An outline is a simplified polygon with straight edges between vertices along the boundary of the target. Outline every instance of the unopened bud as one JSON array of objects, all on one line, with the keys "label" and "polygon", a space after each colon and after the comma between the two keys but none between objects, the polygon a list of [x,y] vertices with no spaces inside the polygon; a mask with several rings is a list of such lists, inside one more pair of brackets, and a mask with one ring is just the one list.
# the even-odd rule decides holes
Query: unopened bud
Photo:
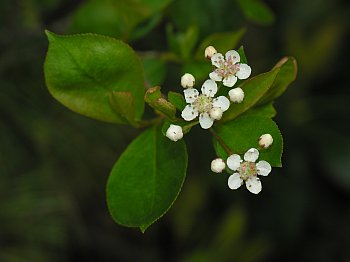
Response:
[{"label": "unopened bud", "polygon": [[183,138],[183,134],[182,127],[180,126],[171,124],[169,128],[168,128],[166,132],[166,136],[171,140],[175,142]]},{"label": "unopened bud", "polygon": [[212,46],[208,46],[205,50],[205,56],[207,59],[211,59],[212,56],[217,53],[217,50]]},{"label": "unopened bud", "polygon": [[193,87],[195,83],[195,79],[193,75],[188,73],[184,74],[181,78],[181,86],[184,88],[191,88]]},{"label": "unopened bud", "polygon": [[211,109],[209,113],[211,118],[215,120],[220,120],[222,117],[223,113],[222,109],[218,108],[219,107],[215,107]]},{"label": "unopened bud", "polygon": [[273,137],[269,134],[264,134],[260,136],[259,141],[259,146],[263,148],[267,148],[271,146],[273,142]]},{"label": "unopened bud", "polygon": [[238,88],[234,88],[230,90],[228,94],[229,94],[230,100],[235,103],[241,103],[243,101],[244,97],[244,92],[241,88],[237,87]]},{"label": "unopened bud", "polygon": [[220,158],[219,158],[212,160],[211,165],[211,170],[216,173],[220,173],[224,170],[226,166],[224,160]]}]

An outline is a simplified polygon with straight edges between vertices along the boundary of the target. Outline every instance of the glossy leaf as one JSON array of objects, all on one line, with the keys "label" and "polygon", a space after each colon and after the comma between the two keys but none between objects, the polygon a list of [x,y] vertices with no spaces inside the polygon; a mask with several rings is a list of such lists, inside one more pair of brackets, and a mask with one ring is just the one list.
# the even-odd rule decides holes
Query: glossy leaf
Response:
[{"label": "glossy leaf", "polygon": [[134,102],[132,94],[129,92],[119,92],[113,91],[115,92],[110,92],[110,101],[111,105],[115,111],[129,123],[134,126],[136,126],[135,111]]},{"label": "glossy leaf", "polygon": [[180,191],[185,178],[187,163],[187,153],[185,144],[183,140],[173,142],[162,135],[159,127],[154,127],[145,131],[128,146],[115,165],[112,170],[107,185],[107,203],[111,214],[115,221],[122,225],[130,227],[139,227],[143,232],[154,222],[166,213],[177,197]]},{"label": "glossy leaf", "polygon": [[132,49],[126,44],[115,39],[99,35],[89,34],[61,36],[46,31],[50,43],[44,67],[47,87],[54,98],[73,111],[98,120],[115,123],[125,123],[125,120],[112,107],[109,100],[112,92],[130,92],[133,98],[134,103],[135,119],[140,119],[143,113],[144,107],[144,102],[143,98],[144,92],[142,67],[139,59]]},{"label": "glossy leaf", "polygon": [[[281,159],[283,147],[283,141],[282,136],[275,122],[269,118],[255,115],[248,115],[246,116],[242,116],[229,122],[219,125],[215,129],[216,132],[230,149],[234,153],[242,155],[249,149],[253,147],[259,149],[260,155],[259,159],[268,161],[273,166],[278,167],[282,167]],[[268,133],[272,135],[274,141],[271,147],[265,149],[259,148],[258,140],[261,135]],[[219,157],[226,159],[228,155],[216,140],[214,140],[214,147]]]},{"label": "glossy leaf", "polygon": [[271,118],[275,117],[277,113],[274,107],[272,102],[260,106],[256,106],[243,113],[242,116],[259,116]]},{"label": "glossy leaf", "polygon": [[238,104],[231,104],[229,110],[224,113],[222,120],[224,121],[228,121],[235,118],[246,111],[254,106],[261,98],[271,87],[280,69],[276,68],[268,72],[258,75],[243,82],[240,86],[244,91],[245,95],[243,102]]},{"label": "glossy leaf", "polygon": [[271,101],[275,99],[285,92],[288,86],[296,79],[297,69],[297,65],[296,60],[292,57],[284,57],[276,64],[274,68],[280,68],[280,69],[273,84],[269,90],[261,99],[258,104],[263,104]]}]

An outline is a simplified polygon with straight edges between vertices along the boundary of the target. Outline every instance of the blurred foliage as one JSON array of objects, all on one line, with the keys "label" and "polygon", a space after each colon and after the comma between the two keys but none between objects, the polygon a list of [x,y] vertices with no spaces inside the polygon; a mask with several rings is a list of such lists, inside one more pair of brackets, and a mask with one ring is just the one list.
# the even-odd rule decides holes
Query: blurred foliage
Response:
[{"label": "blurred foliage", "polygon": [[[233,1],[229,0],[125,1],[18,0],[0,2],[0,237],[0,261],[230,261],[349,261],[350,229],[349,225],[350,213],[348,206],[350,198],[350,143],[348,69],[347,60],[350,56],[347,46],[350,8],[348,1],[317,0],[313,1]],[[198,133],[188,135],[191,162],[183,191],[170,212],[144,235],[116,226],[108,214],[104,200],[106,179],[112,165],[126,146],[137,135],[134,129],[100,123],[77,115],[63,108],[48,94],[43,79],[42,66],[47,46],[43,30],[47,28],[62,33],[82,32],[87,31],[112,35],[129,41],[142,57],[150,85],[161,84],[164,92],[171,89],[180,92],[179,76],[185,71],[200,67],[200,59],[191,65],[182,59],[192,57],[201,47],[201,42],[211,35],[247,29],[235,44],[236,48],[243,43],[254,75],[272,67],[281,56],[294,55],[300,66],[298,81],[275,104],[279,126],[285,135],[284,168],[275,170],[264,182],[264,191],[257,197],[243,190],[235,192],[229,190],[220,175],[210,175],[208,166],[215,154],[210,145],[196,146],[209,136],[198,129]],[[193,45],[192,52],[179,50],[184,41]],[[242,3],[259,5],[261,10],[245,10]],[[107,6],[116,3],[123,5],[129,14]],[[169,49],[169,31],[177,42],[175,49]]]}]

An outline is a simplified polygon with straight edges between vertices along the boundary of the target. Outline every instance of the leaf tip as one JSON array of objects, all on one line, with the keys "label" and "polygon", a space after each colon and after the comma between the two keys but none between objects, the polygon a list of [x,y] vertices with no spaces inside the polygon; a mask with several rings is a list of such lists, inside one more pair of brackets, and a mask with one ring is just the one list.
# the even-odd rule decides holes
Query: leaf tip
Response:
[{"label": "leaf tip", "polygon": [[143,225],[139,227],[141,232],[144,234],[146,230],[149,226],[150,225]]},{"label": "leaf tip", "polygon": [[44,31],[50,43],[51,42],[55,39],[55,34],[52,32],[46,29],[44,30],[46,31]]}]

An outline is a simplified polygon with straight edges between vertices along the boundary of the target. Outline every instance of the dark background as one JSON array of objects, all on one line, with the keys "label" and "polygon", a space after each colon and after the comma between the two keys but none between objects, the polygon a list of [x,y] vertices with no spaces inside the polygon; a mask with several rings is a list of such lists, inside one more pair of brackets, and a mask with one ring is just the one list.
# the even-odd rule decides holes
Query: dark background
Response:
[{"label": "dark background", "polygon": [[[0,261],[230,261],[350,261],[350,186],[349,47],[350,6],[347,1],[320,0],[306,1],[265,1],[275,15],[274,21],[261,22],[245,17],[234,0],[174,1],[155,14],[139,23],[136,29],[142,29],[152,18],[156,23],[142,36],[131,36],[123,29],[105,26],[99,22],[105,18],[103,11],[94,18],[79,14],[86,1],[56,0],[5,0],[0,2]],[[48,43],[44,34],[44,28],[63,34],[89,31],[108,34],[129,42],[134,49],[141,51],[168,51],[166,29],[170,24],[177,33],[185,32],[190,25],[199,28],[199,40],[212,33],[235,30],[244,27],[248,30],[240,42],[244,47],[254,75],[268,70],[283,56],[292,55],[297,59],[299,67],[297,80],[275,104],[278,114],[276,120],[284,137],[283,168],[275,168],[271,174],[262,180],[263,190],[257,197],[243,188],[236,191],[229,191],[225,175],[212,175],[209,168],[210,162],[215,156],[208,134],[197,127],[185,138],[189,148],[189,169],[183,189],[171,210],[143,234],[137,229],[124,228],[114,223],[108,212],[105,202],[105,186],[109,171],[120,154],[139,131],[132,128],[101,123],[70,112],[51,97],[44,84],[43,65]],[[164,77],[160,81],[164,87],[180,92],[179,78],[184,70],[183,63],[168,62],[160,69]]]}]

